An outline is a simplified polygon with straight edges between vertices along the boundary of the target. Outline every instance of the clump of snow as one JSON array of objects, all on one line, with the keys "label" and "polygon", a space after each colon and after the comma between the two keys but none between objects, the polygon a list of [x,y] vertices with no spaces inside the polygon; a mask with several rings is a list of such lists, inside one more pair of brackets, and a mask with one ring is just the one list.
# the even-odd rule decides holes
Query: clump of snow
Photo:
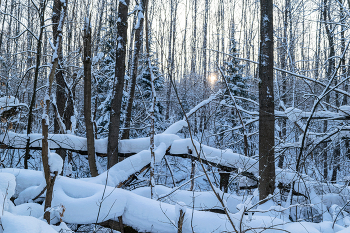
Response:
[{"label": "clump of snow", "polygon": [[4,108],[5,107],[13,105],[15,105],[19,104],[19,100],[13,96],[3,96],[5,97],[1,97],[0,100],[0,107]]},{"label": "clump of snow", "polygon": [[[48,138],[49,148],[52,149],[65,149],[77,151],[87,151],[87,139],[85,138],[70,134],[49,134]],[[29,136],[31,147],[42,147],[42,134],[20,134],[8,131],[6,134],[0,134],[0,141],[5,144],[14,148],[26,148],[27,140]],[[150,146],[150,137],[145,138],[131,139],[124,140],[120,140],[119,147],[119,153],[138,153],[144,150],[148,150]],[[155,135],[155,146],[159,146],[162,142],[165,143],[166,147],[170,146],[174,140],[180,139],[180,137],[174,134],[166,134],[164,133],[162,134]],[[108,138],[103,138],[101,139],[95,139],[95,145],[96,153],[105,154],[107,153]]]},{"label": "clump of snow", "polygon": [[295,122],[296,122],[301,119],[302,115],[302,110],[292,107],[285,109],[285,113],[290,121]]},{"label": "clump of snow", "polygon": [[14,107],[21,107],[21,106],[29,108],[28,107],[26,104],[22,103],[20,103],[18,99],[13,96],[3,96],[5,97],[0,97],[0,113],[4,111],[6,111]]},{"label": "clump of snow", "polygon": [[5,169],[0,169],[0,174],[2,174],[9,173],[14,175],[15,176],[17,185],[16,186],[16,192],[15,196],[16,196],[26,189],[33,186],[38,186],[42,184],[45,184],[45,179],[41,171],[27,170],[23,169],[11,168],[3,168]]},{"label": "clump of snow", "polygon": [[15,204],[17,205],[29,202],[32,202],[33,199],[38,196],[41,192],[46,186],[46,182],[43,181],[40,185],[36,186],[31,186],[27,188],[18,194],[18,196],[15,200]]},{"label": "clump of snow", "polygon": [[97,63],[103,58],[104,54],[103,52],[98,52],[96,56],[93,57],[92,62],[93,65]]},{"label": "clump of snow", "polygon": [[15,193],[16,182],[15,177],[11,174],[4,173],[0,173],[0,218],[4,211],[12,211],[14,207],[14,205],[10,200],[10,199]]},{"label": "clump of snow", "polygon": [[179,139],[181,140],[176,140],[172,143],[170,153],[173,154],[187,154],[189,149],[193,152],[193,156],[197,157],[196,152],[197,150],[199,153],[201,158],[213,163],[219,164],[225,166],[243,169],[241,170],[251,172],[258,173],[258,161],[254,159],[237,153],[233,153],[232,150],[222,150],[211,147],[201,144],[197,141],[193,140],[193,144],[191,139]]},{"label": "clump of snow", "polygon": [[61,156],[56,153],[52,152],[50,152],[49,155],[49,165],[51,173],[58,172],[59,175],[62,171],[63,165],[63,161],[61,157]]},{"label": "clump of snow", "polygon": [[[65,177],[58,177],[55,183],[55,189],[51,206],[52,206],[52,215],[56,217],[56,222],[60,219],[68,223],[79,223],[84,224],[102,222],[122,215],[125,209],[127,196],[124,190],[102,185],[90,183]],[[60,206],[66,207],[62,217],[62,213]]]},{"label": "clump of snow", "polygon": [[[51,227],[57,231],[57,232],[62,233],[60,232],[65,233],[73,233],[73,231],[63,222],[61,222],[60,225],[56,226],[52,225]],[[114,230],[113,232],[115,232]]]},{"label": "clump of snow", "polygon": [[350,106],[346,105],[342,105],[344,106],[340,106],[339,109],[340,109],[339,114],[345,116],[349,116],[350,114]]},{"label": "clump of snow", "polygon": [[5,198],[10,199],[15,193],[16,183],[16,179],[14,175],[9,173],[0,173],[0,192],[5,196],[1,198]]},{"label": "clump of snow", "polygon": [[[181,189],[174,190],[170,188],[160,185],[156,185],[155,189],[162,202],[170,203],[171,204],[175,204],[180,202],[186,204],[187,208],[193,208],[197,210],[201,210],[216,209],[221,208],[221,204],[215,195],[213,191],[194,191],[179,190]],[[231,213],[236,213],[237,211],[236,206],[243,201],[244,197],[225,193],[222,197],[225,202],[226,202],[226,206]],[[150,198],[150,187],[143,187],[133,190],[132,192],[141,196],[145,197]],[[195,202],[194,198],[195,196]]]},{"label": "clump of snow", "polygon": [[31,216],[20,216],[12,214],[8,212],[6,212],[2,215],[1,219],[1,222],[3,230],[3,233],[58,233],[52,227],[45,222]]},{"label": "clump of snow", "polygon": [[18,205],[14,207],[14,209],[13,213],[17,215],[26,216],[32,216],[36,218],[38,218],[42,217],[44,213],[44,206],[36,203],[23,203],[25,204]]},{"label": "clump of snow", "polygon": [[[151,154],[150,150],[144,150],[132,156],[131,156],[116,164],[107,171],[103,173],[96,177],[83,179],[83,180],[99,184],[106,184],[109,186],[116,187],[119,183],[124,181],[128,179],[128,177],[136,172],[139,172],[140,170],[151,162]],[[165,143],[161,142],[159,146],[155,149],[155,162],[160,162],[164,156],[166,151],[167,147]]]},{"label": "clump of snow", "polygon": [[[150,139],[151,138],[147,137],[145,138],[133,139],[121,140],[119,144],[119,152],[122,153],[137,153],[143,150],[148,150],[150,146]],[[165,144],[167,148],[172,144],[174,140],[176,140],[180,139],[180,137],[176,135],[172,134],[166,134],[165,133],[161,134],[155,135],[155,146],[159,146],[162,142],[163,143]]]},{"label": "clump of snow", "polygon": [[175,134],[179,132],[182,128],[187,126],[187,122],[185,120],[182,120],[178,121],[173,124],[166,129],[163,133],[164,134]]}]

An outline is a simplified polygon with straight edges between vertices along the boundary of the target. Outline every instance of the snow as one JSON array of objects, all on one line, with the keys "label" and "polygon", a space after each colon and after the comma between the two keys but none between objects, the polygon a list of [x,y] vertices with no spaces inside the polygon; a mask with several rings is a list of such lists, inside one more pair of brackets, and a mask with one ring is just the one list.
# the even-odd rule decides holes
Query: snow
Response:
[{"label": "snow", "polygon": [[59,175],[62,171],[63,165],[63,161],[61,157],[61,156],[56,153],[52,152],[50,152],[48,157],[50,170],[52,173],[57,172],[58,172]]},{"label": "snow", "polygon": [[299,121],[301,118],[302,114],[302,110],[292,107],[285,109],[285,113],[290,121],[295,122]]},{"label": "snow", "polygon": [[342,106],[340,106],[339,109],[339,111],[340,109],[339,114],[345,116],[349,116],[350,114],[350,106],[346,105]]},{"label": "snow", "polygon": [[16,179],[14,175],[9,173],[0,173],[0,192],[5,196],[1,197],[0,198],[2,199],[6,198],[5,197],[9,199],[11,197],[15,194],[16,183]]},{"label": "snow", "polygon": [[347,228],[337,232],[338,233],[349,233],[350,231],[350,227]]},{"label": "snow", "polygon": [[93,65],[97,63],[103,58],[104,54],[103,52],[98,52],[92,59],[92,63]]},{"label": "snow", "polygon": [[0,107],[3,108],[7,108],[14,107],[19,105],[19,100],[13,96],[6,96],[4,97],[0,97]]},{"label": "snow", "polygon": [[52,227],[45,222],[31,216],[20,216],[12,214],[8,212],[6,212],[1,216],[1,221],[3,229],[3,233],[58,233]]},{"label": "snow", "polygon": [[[186,114],[187,117],[191,116],[194,113],[199,109],[209,103],[216,99],[216,98],[222,94],[222,90],[220,90],[216,93],[211,95],[208,99],[204,100],[198,104],[187,113]],[[185,116],[184,119],[185,121]]]},{"label": "snow", "polygon": [[56,211],[52,211],[53,216],[56,216],[56,221],[62,218],[63,222],[84,224],[89,223],[102,222],[119,216],[123,214],[126,202],[126,198],[121,189],[117,189],[112,187],[102,185],[94,184],[79,180],[76,180],[64,177],[58,177],[55,183],[54,190],[55,196],[54,194],[51,207],[58,207],[62,205],[66,208],[63,217],[60,216],[60,212]]},{"label": "snow", "polygon": [[14,207],[14,212],[16,215],[27,216],[32,216],[36,218],[39,218],[43,216],[44,212],[44,208],[42,205],[35,203],[24,203]]},{"label": "snow", "polygon": [[20,103],[18,99],[13,96],[3,96],[5,97],[0,97],[0,114],[1,114],[6,111],[10,110],[11,108],[18,107],[23,107],[28,108],[27,104],[23,103]]},{"label": "snow", "polygon": [[213,163],[235,168],[239,168],[245,171],[257,173],[258,171],[258,161],[256,160],[237,153],[233,153],[232,150],[222,150],[211,147],[201,144],[193,139],[194,146],[191,139],[180,139],[174,141],[171,146],[170,153],[173,154],[187,154],[189,148],[192,152],[193,156],[197,157],[195,147],[199,153],[201,158]]},{"label": "snow", "polygon": [[16,183],[15,178],[12,174],[0,173],[0,218],[4,211],[9,211],[13,210],[13,204],[10,200],[10,199],[15,192]]},{"label": "snow", "polygon": [[[52,149],[57,149],[61,148],[85,152],[87,151],[87,139],[83,137],[76,136],[71,134],[49,134],[48,139],[49,147],[52,151]],[[143,150],[147,150],[150,145],[150,141],[149,136],[145,138],[120,140],[119,147],[119,153],[137,153]],[[9,146],[16,148],[25,148],[27,142],[27,134],[23,134],[15,133],[10,131],[5,134],[0,134],[0,141]],[[163,142],[168,148],[174,140],[180,139],[180,137],[176,135],[172,134],[160,134],[155,136],[155,145],[158,146]],[[104,138],[100,139],[95,139],[95,147],[96,153],[102,154],[106,154],[107,150],[108,138]],[[36,148],[41,148],[42,142],[42,134],[30,134],[28,136],[30,139],[30,146]]]},{"label": "snow", "polygon": [[[119,152],[122,153],[137,153],[143,150],[147,150],[149,148],[150,144],[150,139],[151,138],[147,137],[146,138],[132,139],[125,140],[121,140],[119,146]],[[167,148],[171,146],[174,140],[176,140],[180,139],[180,137],[176,135],[172,134],[157,134],[159,135],[155,135],[155,146],[159,146],[163,142]]]},{"label": "snow", "polygon": [[[120,183],[128,179],[128,177],[139,171],[151,162],[151,150],[144,150],[116,164],[105,172],[96,177],[89,178],[83,179],[83,180],[98,184],[105,184],[109,186],[116,187]],[[167,148],[165,143],[162,142],[155,150],[155,161],[159,163],[165,154]]]},{"label": "snow", "polygon": [[[290,121],[295,122],[299,121],[301,119],[306,119],[310,117],[311,116],[311,112],[306,112],[299,109],[297,108],[291,107],[286,109],[284,110],[286,111],[279,111],[275,110],[275,113],[276,117],[287,117]],[[348,116],[347,112],[349,112],[349,106],[342,106],[338,108],[342,111],[338,112],[326,111],[315,111],[312,115],[314,119],[322,118],[324,119],[329,118],[340,119],[344,119],[344,117]]]},{"label": "snow", "polygon": [[[178,213],[181,208],[186,213],[184,219],[183,232],[192,232],[192,227],[195,232],[213,232],[234,231],[229,223],[226,215],[204,211],[192,210],[193,194],[195,198],[195,209],[215,208],[218,203],[213,192],[192,192],[179,189],[169,196],[166,203],[150,199],[143,194],[149,195],[149,187],[137,189],[132,192],[100,184],[96,184],[82,180],[73,179],[59,176],[56,180],[51,211],[53,219],[52,223],[58,222],[60,218],[67,223],[83,224],[100,222],[116,218],[122,215],[124,224],[131,226],[139,231],[156,232],[176,232]],[[300,222],[292,223],[286,218],[275,217],[282,216],[284,212],[288,213],[288,209],[275,206],[271,200],[255,210],[255,215],[242,215],[244,209],[250,208],[253,199],[247,198],[240,211],[231,212],[231,216],[237,228],[242,218],[242,229],[259,228],[265,232],[277,232],[281,229],[292,232],[348,232],[336,223],[332,229],[332,222],[312,223]],[[42,205],[34,203],[27,203],[14,207],[11,212],[5,211],[1,219],[5,232],[55,232],[61,229],[68,229],[63,222],[57,227],[51,227],[41,220],[43,209]],[[13,183],[14,176],[11,174],[17,174],[16,180],[23,182],[23,177],[29,177],[33,179],[40,178],[33,173],[42,173],[37,171],[14,169],[1,169],[0,175],[5,177],[5,171],[12,173],[8,175]],[[230,211],[234,209],[238,204],[243,202],[243,197],[225,194],[224,199]],[[172,189],[161,186],[156,186],[157,193],[161,195],[171,192]],[[269,213],[256,212],[258,210],[270,210]],[[37,184],[43,180],[39,179],[31,184]],[[166,145],[161,144],[163,152]],[[271,226],[275,229],[265,230]],[[321,200],[315,200],[315,205]],[[270,212],[277,211],[275,215]]]},{"label": "snow", "polygon": [[[160,185],[156,185],[155,189],[161,201],[171,204],[175,204],[179,202],[183,203],[187,208],[193,208],[196,210],[221,209],[222,208],[220,203],[215,195],[212,191],[204,191],[200,192],[196,191],[177,190],[173,193],[173,189]],[[243,197],[231,194],[230,195],[226,193],[223,197],[223,200],[225,200],[228,208],[231,213],[236,213],[237,211],[236,206],[243,201]],[[150,198],[150,187],[143,187],[133,190],[132,192],[144,197]]]},{"label": "snow", "polygon": [[164,134],[175,134],[179,132],[183,127],[187,127],[187,122],[185,120],[182,120],[178,121],[174,123],[166,129],[163,133]]},{"label": "snow", "polygon": [[15,194],[16,186],[16,179],[13,174],[4,172],[0,172],[0,222],[1,226],[0,231],[2,233],[52,233],[57,232],[44,221],[37,219],[42,217],[43,213],[43,206],[35,203],[28,203],[20,205],[15,206],[9,199]]}]

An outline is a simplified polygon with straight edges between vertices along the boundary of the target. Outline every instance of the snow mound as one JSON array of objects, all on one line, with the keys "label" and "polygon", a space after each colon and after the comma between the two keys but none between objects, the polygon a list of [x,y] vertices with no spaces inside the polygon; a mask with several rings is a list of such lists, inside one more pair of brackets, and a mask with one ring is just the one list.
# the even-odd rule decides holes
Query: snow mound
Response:
[{"label": "snow mound", "polygon": [[5,196],[1,198],[4,198],[9,199],[15,194],[16,183],[16,179],[14,175],[9,173],[0,173],[0,192]]},{"label": "snow mound", "polygon": [[5,211],[1,218],[1,221],[3,229],[3,233],[58,233],[52,227],[45,222],[33,217],[29,216],[18,216]]},{"label": "snow mound", "polygon": [[23,203],[25,204],[18,205],[14,207],[14,209],[13,213],[17,215],[26,216],[32,216],[36,218],[39,218],[43,216],[44,212],[44,208],[42,205],[35,203]]}]

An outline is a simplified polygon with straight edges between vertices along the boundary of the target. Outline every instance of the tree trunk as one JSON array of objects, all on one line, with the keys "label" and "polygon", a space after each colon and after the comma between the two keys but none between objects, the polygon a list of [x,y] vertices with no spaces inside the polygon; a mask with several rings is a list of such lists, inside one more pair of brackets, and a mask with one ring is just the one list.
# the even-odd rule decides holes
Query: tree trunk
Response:
[{"label": "tree trunk", "polygon": [[143,15],[144,11],[144,4],[145,0],[141,0],[138,14],[138,18],[139,22],[137,23],[137,27],[135,30],[135,38],[134,53],[132,61],[131,70],[132,68],[131,75],[131,81],[130,86],[129,97],[127,105],[127,110],[125,122],[124,127],[125,128],[122,135],[122,139],[129,139],[130,135],[130,128],[132,109],[133,102],[134,98],[136,83],[137,76],[138,70],[138,62],[140,50],[141,49],[142,39],[141,33],[143,29],[143,23],[144,19]]},{"label": "tree trunk", "polygon": [[30,135],[32,131],[33,115],[33,110],[35,106],[37,85],[39,73],[41,56],[42,48],[42,40],[44,29],[45,18],[44,17],[46,5],[42,4],[40,10],[39,15],[40,13],[40,25],[39,38],[37,42],[36,61],[35,71],[34,75],[33,92],[29,108],[28,118],[27,129],[27,137],[28,137],[26,145],[24,160],[24,168],[28,170],[28,161],[30,158],[29,150],[30,144],[30,140],[29,135]]},{"label": "tree trunk", "polygon": [[176,12],[174,4],[174,0],[171,0],[171,7],[170,5],[171,11],[169,32],[168,45],[168,65],[167,63],[168,71],[168,85],[166,95],[166,111],[165,120],[168,120],[170,116],[171,102],[171,92],[172,86],[171,88],[171,83],[173,79],[172,75],[174,71],[174,50],[175,46],[174,41],[175,43],[176,16]]},{"label": "tree trunk", "polygon": [[[287,37],[288,19],[290,11],[290,0],[285,0],[284,24],[283,36],[280,57],[281,55],[281,69],[286,69],[286,64],[287,48],[288,50],[287,43]],[[285,106],[287,102],[287,86],[286,73],[282,71],[282,88],[281,99],[284,105]],[[285,139],[287,135],[287,120],[282,118],[281,123],[281,139]],[[283,166],[285,156],[284,151],[279,157],[278,166],[280,168],[284,167]],[[283,111],[286,109],[280,109]]]},{"label": "tree trunk", "polygon": [[[65,87],[65,82],[61,65],[61,61],[63,60],[62,47],[61,43],[59,48],[58,49],[58,63],[57,70],[55,75],[56,83],[56,102],[58,113],[57,119],[54,120],[54,132],[57,133],[64,133],[66,132],[62,132],[59,121],[63,122],[63,117],[65,110],[65,106],[67,98],[66,96]],[[53,24],[53,40],[56,41],[59,35],[58,32],[59,21],[60,21],[62,7],[64,3],[60,0],[56,0],[54,1],[53,10],[52,22]],[[62,149],[58,149],[57,152],[62,158],[64,160],[66,155],[66,151]]]},{"label": "tree trunk", "polygon": [[84,55],[83,59],[84,67],[84,114],[86,129],[87,144],[88,156],[88,160],[91,174],[93,177],[98,176],[98,171],[96,166],[95,153],[95,141],[93,127],[93,123],[91,120],[91,55],[92,57],[91,48],[91,27],[90,22],[88,18],[86,18],[84,28],[84,41],[83,39],[84,47]]},{"label": "tree trunk", "polygon": [[274,130],[275,126],[274,107],[273,71],[273,63],[274,59],[273,52],[274,48],[273,41],[273,0],[261,0],[260,3],[261,9],[260,32],[259,79],[260,79],[259,86],[259,174],[260,178],[259,187],[259,199],[263,200],[268,197],[268,195],[273,194],[275,187],[275,174],[274,141]]},{"label": "tree trunk", "polygon": [[196,44],[197,38],[196,40],[197,30],[196,24],[197,14],[197,0],[194,0],[193,3],[194,5],[193,10],[194,8],[193,17],[193,31],[192,44],[191,48],[192,47],[191,69],[191,73],[193,76],[196,71]]},{"label": "tree trunk", "polygon": [[149,29],[148,24],[148,0],[145,0],[145,18],[146,48],[146,57],[151,80],[151,87],[152,95],[151,93],[152,102],[152,106],[150,112],[151,123],[150,136],[150,148],[151,154],[150,173],[150,177],[151,199],[153,199],[155,194],[155,178],[154,180],[155,170],[155,118],[154,114],[156,101],[156,95],[154,81],[155,81],[155,77],[153,73],[152,68],[150,57]]},{"label": "tree trunk", "polygon": [[60,45],[62,42],[62,30],[64,23],[66,9],[66,5],[64,2],[63,6],[62,15],[58,23],[58,27],[57,31],[58,33],[58,37],[56,41],[54,41],[54,45],[53,58],[51,69],[48,79],[48,86],[46,91],[45,100],[42,118],[42,137],[43,135],[42,144],[42,158],[47,190],[46,191],[44,211],[44,218],[50,225],[50,213],[48,209],[51,207],[52,198],[53,194],[53,190],[55,179],[57,175],[57,171],[56,170],[52,176],[51,173],[49,163],[49,157],[50,149],[48,143],[49,112],[50,102],[50,98],[52,90],[52,85],[58,63],[58,56]]},{"label": "tree trunk", "polygon": [[118,19],[120,19],[117,23],[117,31],[118,35],[116,55],[115,74],[115,78],[113,96],[111,103],[110,119],[108,139],[107,155],[108,159],[108,168],[112,167],[112,166],[118,162],[118,146],[120,123],[120,117],[122,105],[123,89],[124,86],[125,68],[126,53],[127,37],[128,21],[127,23],[128,13],[128,9],[130,0],[123,1],[119,1]]}]

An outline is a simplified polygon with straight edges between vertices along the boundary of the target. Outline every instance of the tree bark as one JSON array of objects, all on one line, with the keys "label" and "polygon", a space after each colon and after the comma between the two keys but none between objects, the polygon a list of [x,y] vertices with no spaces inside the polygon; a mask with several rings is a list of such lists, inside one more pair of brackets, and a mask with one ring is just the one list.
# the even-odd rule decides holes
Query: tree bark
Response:
[{"label": "tree bark", "polygon": [[47,189],[45,199],[44,214],[44,218],[50,225],[50,213],[49,209],[51,206],[53,191],[54,183],[57,176],[57,171],[55,171],[52,176],[49,164],[49,157],[50,149],[48,144],[49,116],[50,98],[52,90],[52,85],[58,63],[58,56],[60,45],[62,42],[62,36],[63,30],[62,30],[64,23],[66,8],[66,3],[63,4],[62,14],[59,21],[57,30],[58,34],[57,40],[52,44],[54,44],[53,59],[50,73],[48,79],[48,86],[46,91],[45,100],[42,118],[42,137],[43,135],[42,144],[42,159],[43,163],[44,173],[46,184]]},{"label": "tree bark", "polygon": [[[170,102],[171,96],[171,83],[172,81],[173,65],[172,44],[172,38],[175,36],[174,31],[175,30],[174,23],[175,23],[174,16],[174,2],[175,1],[171,0],[171,7],[170,5],[171,13],[171,17],[169,30],[168,49],[168,62],[167,66],[168,74],[168,85],[166,95],[166,111],[165,120],[168,120],[170,115],[171,101]],[[174,43],[173,45],[173,49],[175,47]],[[174,37],[173,42],[175,39]]]},{"label": "tree bark", "polygon": [[116,54],[115,75],[114,88],[113,93],[113,97],[111,103],[110,119],[108,139],[107,155],[108,159],[108,169],[114,165],[118,162],[118,145],[120,125],[120,117],[122,105],[123,89],[124,85],[126,52],[128,21],[127,23],[128,15],[128,9],[130,0],[126,0],[124,1],[119,1],[118,12],[118,18],[120,19],[117,23],[117,47]]},{"label": "tree bark", "polygon": [[139,22],[137,23],[137,27],[135,30],[135,38],[134,53],[132,61],[131,70],[132,68],[131,75],[131,81],[130,86],[129,97],[127,105],[127,110],[125,122],[124,127],[125,128],[122,135],[122,139],[129,139],[130,135],[130,128],[132,109],[133,102],[134,98],[136,83],[137,76],[138,70],[138,62],[140,50],[141,49],[142,39],[143,23],[144,19],[143,15],[144,11],[144,6],[145,0],[141,0],[138,14],[138,18]]},{"label": "tree bark", "polygon": [[149,30],[148,23],[148,0],[145,0],[145,20],[146,52],[146,60],[147,58],[148,67],[151,79],[151,88],[152,92],[151,96],[152,100],[152,105],[150,113],[151,122],[150,137],[150,149],[151,153],[150,174],[150,181],[151,195],[151,199],[155,198],[154,197],[155,191],[155,181],[154,177],[155,173],[155,123],[155,113],[154,115],[156,100],[156,95],[154,81],[155,81],[155,77],[153,73],[152,68],[150,56]]},{"label": "tree bark", "polygon": [[[285,0],[284,24],[283,35],[281,50],[281,55],[280,53],[281,59],[281,69],[286,69],[287,62],[286,61],[288,48],[287,43],[287,37],[288,19],[290,15],[290,10],[291,6],[290,4],[290,0]],[[282,72],[282,88],[281,99],[284,105],[285,106],[287,102],[287,80],[286,73]],[[281,119],[281,139],[285,139],[287,135],[287,120],[285,119]],[[278,165],[279,168],[282,168],[284,163],[285,153],[283,152],[280,156],[279,158]],[[285,111],[285,108],[280,110]]]},{"label": "tree bark", "polygon": [[[54,120],[54,132],[57,133],[64,133],[66,132],[62,132],[59,121],[63,122],[63,118],[62,118],[65,112],[65,108],[67,97],[66,98],[65,86],[65,82],[61,65],[61,61],[63,60],[62,47],[61,43],[59,48],[58,49],[58,61],[57,70],[55,75],[56,83],[56,102],[58,113],[57,119]],[[56,41],[59,36],[58,32],[59,34],[58,28],[61,15],[61,13],[62,7],[64,3],[60,0],[56,0],[54,1],[53,10],[53,14],[52,19],[53,27],[52,25],[53,31],[53,40]],[[62,149],[58,149],[57,152],[62,158],[64,160],[66,155],[66,151]]]},{"label": "tree bark", "polygon": [[[35,71],[34,75],[33,92],[29,108],[28,118],[27,129],[27,135],[31,134],[32,130],[33,116],[33,110],[35,106],[37,85],[41,60],[42,46],[42,40],[44,32],[45,17],[45,11],[46,5],[41,3],[40,8],[40,12],[38,12],[40,15],[40,25],[39,38],[37,42],[36,61]],[[30,138],[28,137],[25,150],[24,163],[24,168],[28,170],[28,161],[30,158]]]},{"label": "tree bark", "polygon": [[260,79],[259,84],[259,174],[260,178],[259,187],[259,199],[264,200],[268,195],[273,194],[275,187],[275,169],[274,146],[274,130],[275,126],[274,107],[273,75],[273,65],[274,57],[273,52],[274,48],[273,41],[273,0],[261,0],[260,3],[261,9],[260,32],[259,78]]},{"label": "tree bark", "polygon": [[91,48],[91,27],[90,22],[88,18],[85,19],[84,33],[84,37],[83,41],[84,45],[84,55],[83,59],[84,67],[84,114],[86,129],[87,145],[88,155],[88,159],[91,175],[94,177],[98,175],[98,171],[96,166],[95,153],[95,143],[93,127],[93,123],[91,120],[91,55],[92,57]]}]

